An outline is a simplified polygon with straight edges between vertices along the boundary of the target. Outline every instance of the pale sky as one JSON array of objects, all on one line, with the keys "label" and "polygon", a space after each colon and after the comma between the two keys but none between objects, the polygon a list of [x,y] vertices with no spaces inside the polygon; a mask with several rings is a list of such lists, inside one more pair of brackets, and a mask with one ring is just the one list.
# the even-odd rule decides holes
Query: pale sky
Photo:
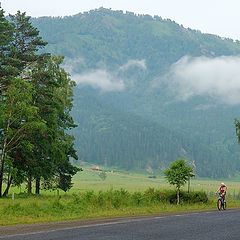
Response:
[{"label": "pale sky", "polygon": [[205,33],[212,33],[221,36],[240,40],[240,0],[0,0],[2,7],[8,15],[8,13],[14,14],[18,10],[26,12],[29,15],[34,17],[45,16],[60,16],[73,15],[82,12],[101,7],[110,8],[114,10],[126,10],[142,14],[158,15],[164,18],[168,18],[177,22],[185,27],[189,27],[193,29],[197,29]]}]

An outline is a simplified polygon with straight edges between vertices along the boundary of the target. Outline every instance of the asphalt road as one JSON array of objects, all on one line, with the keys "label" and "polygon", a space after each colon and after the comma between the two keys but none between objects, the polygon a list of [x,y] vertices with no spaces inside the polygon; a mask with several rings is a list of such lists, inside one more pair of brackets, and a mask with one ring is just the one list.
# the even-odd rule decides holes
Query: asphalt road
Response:
[{"label": "asphalt road", "polygon": [[19,240],[90,240],[168,240],[240,240],[240,210],[227,210],[222,212],[215,211],[211,212],[195,213],[177,215],[129,219],[112,220],[108,222],[99,222],[64,227],[61,229],[56,229],[46,230],[24,233],[17,233],[5,235],[1,235],[1,227],[0,230],[0,239]]}]

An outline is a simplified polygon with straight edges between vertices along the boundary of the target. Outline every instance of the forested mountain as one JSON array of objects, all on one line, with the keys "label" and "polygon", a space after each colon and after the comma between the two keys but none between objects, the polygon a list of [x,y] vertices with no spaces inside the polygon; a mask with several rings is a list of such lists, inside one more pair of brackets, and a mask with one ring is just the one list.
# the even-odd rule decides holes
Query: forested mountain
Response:
[{"label": "forested mountain", "polygon": [[76,82],[73,116],[78,125],[74,131],[75,143],[80,159],[93,163],[115,166],[127,169],[144,169],[150,166],[154,169],[163,169],[172,161],[179,157],[187,158],[194,166],[198,175],[212,177],[231,176],[240,169],[239,159],[240,153],[235,134],[234,119],[240,116],[240,110],[239,106],[217,98],[213,96],[197,94],[183,100],[177,97],[176,90],[180,85],[176,85],[173,92],[172,86],[175,82],[168,83],[175,76],[169,75],[176,64],[204,57],[209,60],[222,56],[236,56],[240,54],[240,43],[232,40],[209,34],[203,34],[199,31],[187,29],[170,20],[165,20],[157,16],[139,15],[129,12],[115,11],[101,8],[96,10],[67,17],[44,17],[32,19],[33,23],[40,31],[42,38],[48,42],[47,51],[65,56],[65,69],[71,72],[72,77]]}]

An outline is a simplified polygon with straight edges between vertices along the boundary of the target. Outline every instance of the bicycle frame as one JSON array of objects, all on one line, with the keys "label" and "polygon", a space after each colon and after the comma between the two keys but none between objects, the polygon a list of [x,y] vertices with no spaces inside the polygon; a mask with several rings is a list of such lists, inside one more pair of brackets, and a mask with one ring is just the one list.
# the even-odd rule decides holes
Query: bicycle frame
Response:
[{"label": "bicycle frame", "polygon": [[225,210],[226,208],[226,206],[225,195],[224,195],[220,193],[218,193],[219,196],[217,202],[217,207],[219,211],[221,210]]}]

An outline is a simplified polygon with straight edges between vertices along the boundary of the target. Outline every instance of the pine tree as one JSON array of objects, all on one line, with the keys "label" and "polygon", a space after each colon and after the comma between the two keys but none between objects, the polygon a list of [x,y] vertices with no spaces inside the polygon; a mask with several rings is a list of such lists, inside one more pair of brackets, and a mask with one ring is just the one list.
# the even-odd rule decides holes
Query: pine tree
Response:
[{"label": "pine tree", "polygon": [[13,40],[11,43],[11,57],[16,60],[15,64],[21,75],[27,70],[30,69],[35,62],[46,54],[39,54],[39,50],[45,47],[47,43],[39,36],[39,31],[34,27],[32,25],[30,21],[30,17],[25,15],[27,13],[22,13],[18,11],[16,15],[10,15],[10,22],[14,28],[13,36]]},{"label": "pine tree", "polygon": [[9,76],[12,74],[13,70],[9,65],[10,57],[10,45],[9,45],[12,40],[13,33],[13,29],[12,25],[8,22],[4,15],[4,11],[0,8],[0,95],[1,99],[3,98],[5,87],[6,89],[6,84],[9,80]]}]

